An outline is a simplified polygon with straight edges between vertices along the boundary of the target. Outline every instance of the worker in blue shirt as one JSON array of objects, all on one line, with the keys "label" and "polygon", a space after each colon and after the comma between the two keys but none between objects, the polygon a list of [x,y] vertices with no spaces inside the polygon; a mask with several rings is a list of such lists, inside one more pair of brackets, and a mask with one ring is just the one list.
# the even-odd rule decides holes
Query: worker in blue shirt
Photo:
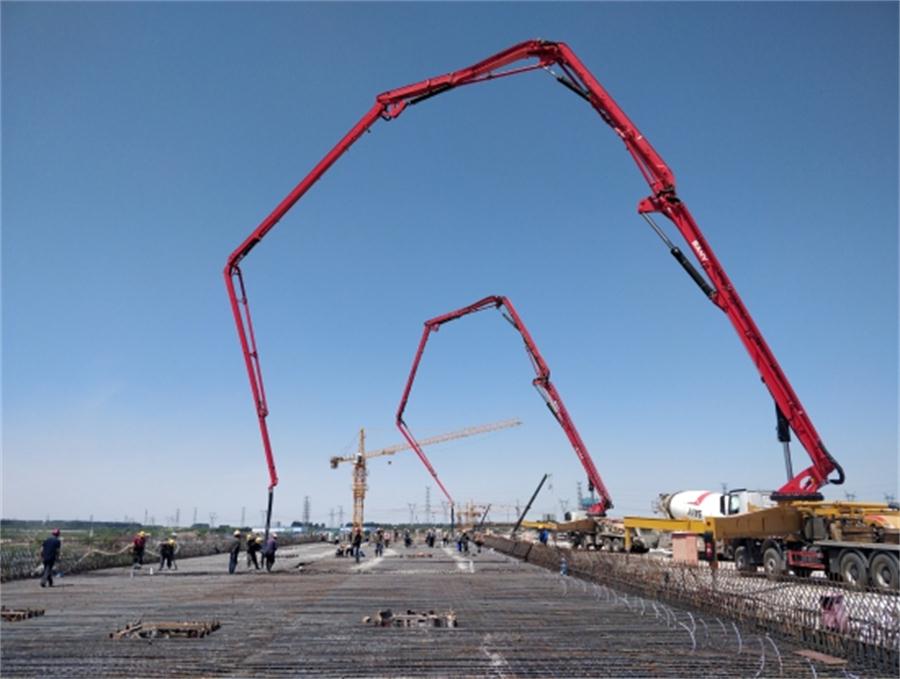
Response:
[{"label": "worker in blue shirt", "polygon": [[41,587],[53,586],[53,568],[61,550],[60,529],[55,528],[50,536],[43,541],[41,556],[43,565],[43,569],[41,577]]}]

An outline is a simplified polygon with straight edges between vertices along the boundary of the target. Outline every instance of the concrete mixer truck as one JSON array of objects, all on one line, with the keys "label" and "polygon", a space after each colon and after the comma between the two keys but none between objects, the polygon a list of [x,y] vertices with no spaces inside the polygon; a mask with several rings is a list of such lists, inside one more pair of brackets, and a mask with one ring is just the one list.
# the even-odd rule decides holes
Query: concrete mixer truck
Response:
[{"label": "concrete mixer truck", "polygon": [[701,520],[714,517],[731,516],[770,507],[775,504],[771,499],[772,491],[736,489],[724,493],[705,490],[691,490],[659,495],[654,505],[655,512],[671,519],[682,519]]}]

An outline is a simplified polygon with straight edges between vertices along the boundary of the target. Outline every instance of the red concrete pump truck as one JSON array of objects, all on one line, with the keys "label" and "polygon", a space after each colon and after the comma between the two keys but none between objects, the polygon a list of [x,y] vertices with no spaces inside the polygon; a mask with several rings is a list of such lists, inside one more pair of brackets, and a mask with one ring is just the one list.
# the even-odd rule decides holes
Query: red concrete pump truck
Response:
[{"label": "red concrete pump truck", "polygon": [[[651,194],[639,202],[637,210],[667,246],[673,256],[713,304],[726,314],[775,402],[779,438],[784,444],[789,480],[776,492],[776,499],[819,499],[819,490],[825,483],[843,483],[844,471],[828,452],[775,358],[711,248],[676,191],[674,175],[655,149],[566,44],[534,39],[513,46],[471,66],[377,95],[373,106],[230,255],[223,272],[251,387],[270,476],[267,528],[271,517],[272,492],[278,481],[266,421],[269,411],[265,396],[258,353],[240,263],[341,155],[379,120],[391,121],[399,117],[406,109],[452,89],[542,69],[594,109],[608,126],[619,136],[649,186]],[[655,212],[673,222],[706,275],[697,270],[651,216]],[[788,446],[792,429],[812,460],[812,465],[793,476]],[[827,478],[834,471],[838,478]]]},{"label": "red concrete pump truck", "polygon": [[508,298],[501,296],[489,296],[467,306],[430,319],[425,322],[423,331],[396,415],[396,425],[408,442],[412,446],[447,497],[452,510],[454,503],[403,418],[420,363],[430,336],[445,324],[471,314],[492,308],[500,310],[503,317],[519,332],[536,375],[532,383],[565,433],[587,475],[591,496],[596,489],[600,498],[587,509],[592,516],[603,517],[613,505],[611,497],[596,468],[586,446],[580,436],[556,388],[551,381],[549,368],[517,311]]}]

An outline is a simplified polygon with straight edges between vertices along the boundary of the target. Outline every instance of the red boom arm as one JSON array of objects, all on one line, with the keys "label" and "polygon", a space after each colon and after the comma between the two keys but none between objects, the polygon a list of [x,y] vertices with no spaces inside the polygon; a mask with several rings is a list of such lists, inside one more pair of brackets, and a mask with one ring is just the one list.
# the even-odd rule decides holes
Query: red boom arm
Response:
[{"label": "red boom arm", "polygon": [[589,514],[604,516],[613,505],[611,498],[558,392],[551,381],[549,368],[516,310],[508,298],[501,296],[489,296],[468,306],[431,319],[425,322],[423,331],[406,385],[396,415],[397,426],[437,480],[437,476],[403,418],[415,377],[427,342],[431,334],[438,331],[442,325],[467,315],[491,308],[504,308],[508,314],[502,314],[520,334],[536,374],[532,383],[541,395],[549,409],[561,426],[587,474],[590,488],[598,492],[600,500],[588,509]]},{"label": "red boom arm", "polygon": [[[380,94],[372,107],[229,257],[223,272],[250,381],[270,474],[270,490],[278,483],[265,419],[268,412],[246,295],[239,263],[346,150],[379,119],[393,120],[408,107],[450,89],[542,68],[552,73],[558,81],[587,101],[622,140],[651,189],[651,195],[639,202],[638,209],[668,245],[671,252],[714,304],[725,312],[775,401],[780,423],[786,422],[795,433],[812,460],[812,465],[789,480],[779,491],[783,495],[813,495],[829,481],[828,475],[836,470],[839,476],[831,483],[843,483],[843,471],[827,450],[771,351],[684,203],[677,197],[674,175],[656,151],[566,44],[533,40],[516,45],[467,68]],[[682,252],[670,241],[648,215],[654,212],[662,214],[672,222],[686,240],[712,285],[690,263]],[[516,62],[532,59],[537,62],[519,67],[500,70]],[[562,73],[554,73],[550,68],[556,64]],[[241,293],[238,297],[235,280]]]}]

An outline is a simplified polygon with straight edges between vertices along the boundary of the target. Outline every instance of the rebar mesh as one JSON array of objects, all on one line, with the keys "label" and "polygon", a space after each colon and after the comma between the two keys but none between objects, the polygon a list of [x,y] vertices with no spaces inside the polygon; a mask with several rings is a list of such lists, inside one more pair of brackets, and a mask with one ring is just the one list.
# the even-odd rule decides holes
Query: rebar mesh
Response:
[{"label": "rebar mesh", "polygon": [[[333,545],[295,546],[280,552],[274,572],[240,569],[236,575],[227,575],[227,554],[187,560],[177,572],[130,578],[119,568],[70,577],[51,591],[26,580],[6,584],[3,592],[6,605],[40,604],[48,610],[42,618],[1,624],[3,677],[192,676],[266,677],[325,676],[623,677],[812,677],[885,676],[897,672],[877,671],[852,660],[830,664],[826,659],[803,657],[801,645],[744,622],[630,590],[610,582],[591,580],[576,557],[575,577],[561,577],[549,551],[531,549],[529,563],[493,550],[467,555],[441,548],[387,549],[383,559],[335,559]],[[222,626],[215,634],[199,639],[156,639],[123,643],[108,639],[109,633],[134,620],[219,620]],[[455,628],[404,628],[367,626],[364,616],[383,609],[453,611],[459,623]],[[430,551],[432,558],[397,558],[418,551]]]},{"label": "rebar mesh", "polygon": [[[786,577],[774,580],[739,573],[729,565],[713,570],[706,565],[686,565],[644,555],[563,549],[524,541],[515,541],[489,535],[484,542],[496,550],[553,571],[558,571],[564,558],[570,576],[613,588],[622,595],[636,595],[650,601],[683,606],[691,610],[736,621],[776,638],[798,642],[805,647],[850,660],[867,667],[896,674],[900,660],[900,598],[896,594],[873,591],[857,591],[826,579]],[[840,615],[835,615],[828,601],[841,603]]]}]

